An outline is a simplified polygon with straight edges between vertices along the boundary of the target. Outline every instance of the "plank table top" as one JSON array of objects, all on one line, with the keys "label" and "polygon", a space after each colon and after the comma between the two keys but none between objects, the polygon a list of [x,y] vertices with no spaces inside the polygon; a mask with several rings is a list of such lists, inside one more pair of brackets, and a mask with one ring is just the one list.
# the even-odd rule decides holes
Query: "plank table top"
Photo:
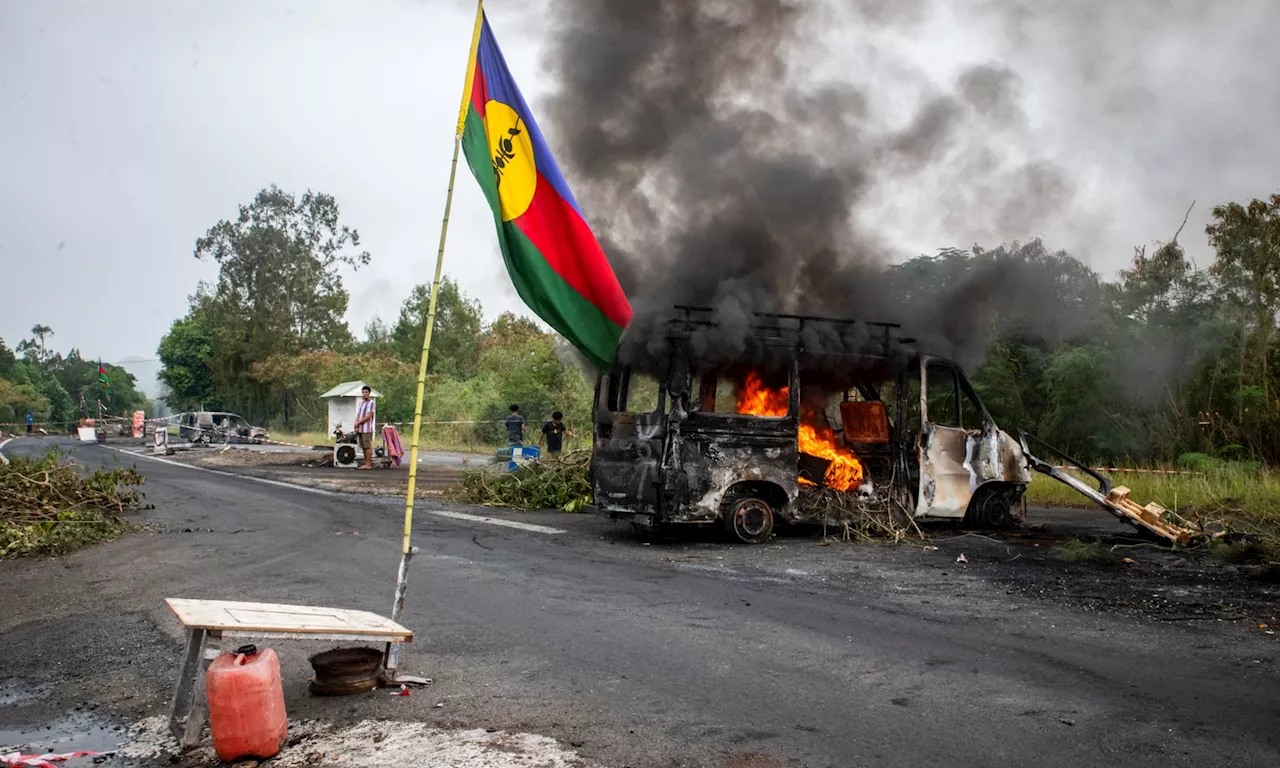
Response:
[{"label": "plank table top", "polygon": [[166,598],[166,603],[186,628],[223,632],[293,633],[311,635],[363,635],[392,642],[407,642],[412,640],[414,632],[387,618],[367,611],[312,606],[174,598]]}]

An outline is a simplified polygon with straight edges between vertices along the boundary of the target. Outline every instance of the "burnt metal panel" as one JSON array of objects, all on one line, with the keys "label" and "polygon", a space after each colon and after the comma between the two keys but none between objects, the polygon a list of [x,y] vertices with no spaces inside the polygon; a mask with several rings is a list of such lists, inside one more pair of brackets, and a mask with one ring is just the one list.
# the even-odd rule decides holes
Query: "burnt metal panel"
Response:
[{"label": "burnt metal panel", "polygon": [[884,444],[889,442],[889,430],[884,403],[877,401],[847,401],[840,404],[841,418],[844,428],[844,440],[850,444]]}]

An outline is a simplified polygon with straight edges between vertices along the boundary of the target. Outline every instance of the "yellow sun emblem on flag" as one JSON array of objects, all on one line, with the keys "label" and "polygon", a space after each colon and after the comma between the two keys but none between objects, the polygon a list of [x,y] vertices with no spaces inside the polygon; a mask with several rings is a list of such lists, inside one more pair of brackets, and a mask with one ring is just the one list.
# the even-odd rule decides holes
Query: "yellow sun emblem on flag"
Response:
[{"label": "yellow sun emblem on flag", "polygon": [[493,168],[499,196],[502,221],[512,221],[527,211],[535,194],[537,182],[537,170],[532,142],[528,129],[520,115],[506,104],[491,99],[485,105],[485,120],[487,137],[492,156]]}]

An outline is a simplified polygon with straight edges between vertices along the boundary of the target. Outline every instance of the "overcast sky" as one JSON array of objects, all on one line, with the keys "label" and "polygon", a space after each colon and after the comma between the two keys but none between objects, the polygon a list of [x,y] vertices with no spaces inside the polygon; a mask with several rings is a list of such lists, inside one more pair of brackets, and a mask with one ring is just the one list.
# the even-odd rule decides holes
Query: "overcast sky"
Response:
[{"label": "overcast sky", "polygon": [[[335,195],[346,223],[359,229],[373,263],[345,280],[352,297],[348,320],[357,335],[375,313],[390,321],[412,285],[431,278],[474,6],[465,0],[222,0],[215,2],[0,0],[0,285],[0,335],[12,346],[37,322],[54,327],[53,347],[116,359],[153,356],[158,339],[185,309],[197,282],[217,273],[191,256],[195,238],[272,182],[297,194],[309,188]],[[871,214],[902,256],[950,245],[1042,236],[1108,274],[1128,262],[1133,246],[1170,236],[1193,199],[1199,202],[1183,240],[1200,260],[1207,256],[1202,229],[1211,204],[1266,195],[1280,187],[1280,25],[1272,2],[1088,4],[1089,13],[1020,12],[1019,3],[984,1],[981,14],[936,8],[908,28],[860,27],[858,16],[837,16],[846,25],[832,30],[848,58],[830,66],[885,67],[885,83],[906,68],[947,84],[961,66],[991,61],[1013,69],[1020,79],[1020,115],[1008,134],[1010,156],[1042,158],[1063,170],[1072,192],[1060,215],[1037,217],[1036,231],[993,231],[991,221],[971,224],[942,210],[964,177],[962,161],[937,176],[939,188],[886,184]],[[480,191],[464,165],[459,174],[445,268],[492,318],[504,310],[524,311],[506,275]],[[547,31],[523,0],[488,0],[487,12],[511,67],[533,108],[556,87],[541,66]],[[554,150],[557,126],[541,119]],[[592,200],[579,199],[589,218]]]}]

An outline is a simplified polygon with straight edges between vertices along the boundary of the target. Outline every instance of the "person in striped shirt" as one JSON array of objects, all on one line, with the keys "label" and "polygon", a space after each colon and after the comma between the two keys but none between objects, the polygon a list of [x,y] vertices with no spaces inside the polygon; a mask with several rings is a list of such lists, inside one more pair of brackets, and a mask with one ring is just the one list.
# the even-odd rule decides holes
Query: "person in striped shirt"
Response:
[{"label": "person in striped shirt", "polygon": [[371,395],[371,388],[367,385],[362,388],[362,398],[358,405],[356,417],[355,428],[364,457],[364,464],[357,469],[372,470],[373,440],[373,435],[376,412],[376,404]]}]

